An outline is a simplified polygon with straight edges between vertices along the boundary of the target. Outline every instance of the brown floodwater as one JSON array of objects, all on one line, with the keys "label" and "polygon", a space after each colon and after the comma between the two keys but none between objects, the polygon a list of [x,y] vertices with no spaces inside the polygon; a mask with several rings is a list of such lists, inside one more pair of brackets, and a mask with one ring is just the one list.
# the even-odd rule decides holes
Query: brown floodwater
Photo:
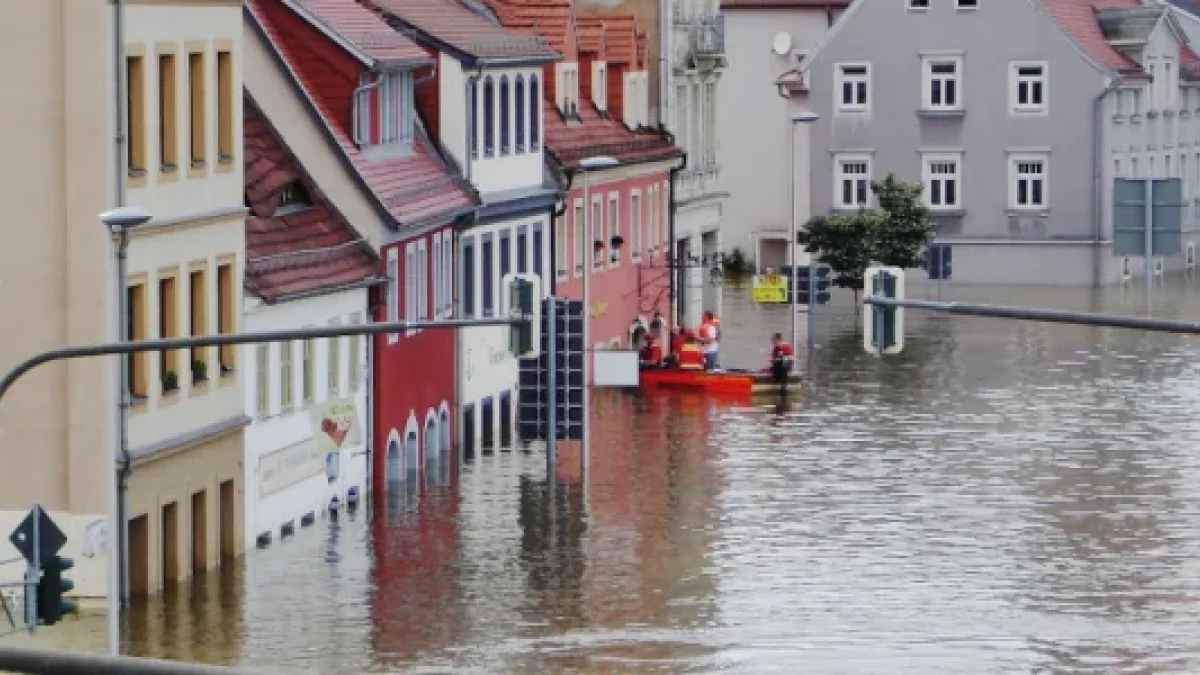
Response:
[{"label": "brown floodwater", "polygon": [[[1200,348],[1193,337],[909,313],[905,352],[881,360],[864,354],[849,293],[822,311],[809,390],[790,406],[602,392],[594,402],[595,442],[588,479],[581,482],[577,451],[567,447],[551,482],[542,455],[518,449],[483,454],[464,463],[451,486],[416,483],[374,512],[309,527],[236,565],[139,604],[129,614],[125,644],[129,653],[302,672],[521,673],[811,673],[815,674],[1200,673]],[[1143,314],[1141,289],[1105,291],[959,288],[946,285],[944,298]],[[787,327],[785,308],[752,306],[746,289],[726,289],[723,361],[752,366],[764,359],[768,334]],[[1178,279],[1157,291],[1152,312],[1161,316],[1200,319],[1200,288]],[[44,632],[54,643],[102,648],[103,619],[85,616]],[[920,285],[909,297],[936,294]]]}]

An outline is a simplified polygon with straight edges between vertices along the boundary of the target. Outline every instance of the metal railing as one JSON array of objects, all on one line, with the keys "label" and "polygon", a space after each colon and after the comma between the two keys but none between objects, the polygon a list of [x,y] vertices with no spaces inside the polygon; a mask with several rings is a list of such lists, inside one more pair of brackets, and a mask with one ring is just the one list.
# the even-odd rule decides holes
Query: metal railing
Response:
[{"label": "metal railing", "polygon": [[83,652],[21,647],[0,646],[0,672],[19,673],[42,675],[93,675],[100,672],[109,675],[227,675],[242,674],[249,675],[255,671],[235,668],[143,658],[119,657]]}]

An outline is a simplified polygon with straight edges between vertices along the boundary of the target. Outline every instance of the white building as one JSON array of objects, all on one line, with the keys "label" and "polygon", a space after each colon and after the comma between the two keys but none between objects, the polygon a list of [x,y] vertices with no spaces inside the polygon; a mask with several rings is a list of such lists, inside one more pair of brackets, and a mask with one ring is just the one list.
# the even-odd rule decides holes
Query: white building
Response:
[{"label": "white building", "polygon": [[[795,218],[799,227],[809,219],[807,127],[791,128],[791,119],[798,106],[781,96],[774,82],[786,73],[799,67],[800,60],[818,43],[850,1],[815,3],[798,0],[724,0],[720,5],[725,24],[725,42],[729,65],[718,86],[718,144],[723,186],[728,190],[722,222],[722,242],[727,252],[738,248],[762,268],[777,268],[788,264],[786,247],[791,223],[792,194],[788,182],[795,162]],[[808,254],[798,246],[796,264],[807,264]]]},{"label": "white building", "polygon": [[717,91],[725,66],[725,18],[718,14],[717,0],[668,0],[662,4],[660,50],[666,67],[660,70],[661,120],[675,137],[675,143],[687,153],[686,167],[676,174],[674,182],[674,240],[671,260],[676,263],[675,280],[676,316],[690,326],[698,325],[703,310],[720,310],[720,289],[709,283],[709,271],[722,250],[721,230],[725,197],[721,167],[718,160],[717,125]]},{"label": "white building", "polygon": [[[270,541],[310,523],[336,499],[340,505],[366,492],[369,400],[366,378],[365,337],[347,337],[245,346],[243,360],[255,377],[246,391],[245,410],[254,421],[246,431],[245,485],[246,545]],[[246,200],[251,210],[247,223],[245,329],[251,332],[361,323],[369,316],[368,288],[378,283],[378,258],[372,246],[346,223],[329,204],[250,99],[245,100]]]}]

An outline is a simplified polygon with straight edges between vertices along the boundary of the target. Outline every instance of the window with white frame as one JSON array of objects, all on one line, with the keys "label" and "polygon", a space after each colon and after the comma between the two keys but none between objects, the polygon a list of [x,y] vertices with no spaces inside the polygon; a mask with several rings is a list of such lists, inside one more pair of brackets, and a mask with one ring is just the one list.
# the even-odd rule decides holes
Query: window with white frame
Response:
[{"label": "window with white frame", "polygon": [[924,193],[927,205],[932,210],[956,210],[961,208],[961,157],[956,154],[928,154],[923,157],[923,171]]},{"label": "window with white frame", "polygon": [[[387,259],[387,321],[395,322],[400,320],[399,287],[400,288],[398,250],[394,248],[388,250]],[[396,333],[388,333],[388,343],[395,343],[400,336]]]},{"label": "window with white frame", "polygon": [[[405,271],[405,297],[404,320],[409,322],[417,320],[417,265],[416,260],[417,256],[415,242],[406,244]],[[408,329],[405,334],[412,335],[416,331],[412,329]]]},{"label": "window with white frame", "polygon": [[1009,157],[1010,190],[1010,207],[1016,209],[1038,209],[1045,208],[1047,204],[1047,170],[1048,158],[1044,155],[1017,155]]},{"label": "window with white frame", "polygon": [[440,319],[442,315],[443,305],[441,296],[443,287],[441,282],[442,278],[442,232],[436,232],[433,238],[432,264],[433,294],[433,302],[432,306],[435,317]]},{"label": "window with white frame", "polygon": [[619,266],[620,260],[620,249],[612,245],[611,239],[621,237],[620,221],[619,214],[619,197],[615,195],[610,195],[608,207],[608,237],[602,240],[610,247],[610,262],[613,267]]},{"label": "window with white frame", "polygon": [[923,61],[924,85],[924,105],[927,110],[958,110],[961,106],[960,80],[963,60],[959,57],[925,57]]},{"label": "window with white frame", "polygon": [[565,222],[565,218],[561,217],[556,219],[555,226],[555,265],[557,278],[561,279],[567,276],[567,234]]},{"label": "window with white frame", "polygon": [[960,10],[972,10],[978,8],[978,0],[956,0],[956,8]]},{"label": "window with white frame", "polygon": [[640,260],[642,253],[642,229],[643,225],[641,209],[641,195],[637,192],[632,192],[630,198],[630,220],[629,218],[631,260],[636,261]]},{"label": "window with white frame", "polygon": [[670,222],[670,190],[668,181],[664,181],[659,187],[657,191],[658,199],[661,205],[658,211],[661,239],[665,251],[672,245],[671,239]]},{"label": "window with white frame", "polygon": [[[593,260],[593,267],[597,268],[601,266],[604,260],[603,251],[603,243],[606,239],[605,234],[605,225],[603,219],[602,203],[600,197],[594,197],[592,205],[590,226],[592,235],[592,241],[587,242],[588,249],[590,250]],[[602,245],[598,247],[595,245],[598,241]]]},{"label": "window with white frame", "polygon": [[454,281],[453,232],[447,230],[444,234],[442,251],[443,263],[442,269],[443,273],[443,314],[448,318],[453,315]]},{"label": "window with white frame", "polygon": [[406,151],[411,148],[413,133],[413,110],[414,100],[412,71],[402,70],[379,74],[367,73],[360,77],[361,89],[354,100],[354,122],[352,131],[355,143],[370,157],[377,154],[390,155],[398,151]]},{"label": "window with white frame", "polygon": [[1024,62],[1011,63],[1011,78],[1010,95],[1012,110],[1017,113],[1044,113],[1047,108],[1047,67],[1046,63]]},{"label": "window with white frame", "polygon": [[657,196],[657,186],[648,186],[646,196],[647,209],[646,216],[648,222],[647,243],[647,252],[651,254],[655,253],[659,244],[658,229],[657,210],[655,207]]},{"label": "window with white frame", "polygon": [[930,0],[907,0],[907,8],[911,10],[925,10],[929,8],[929,4]]},{"label": "window with white frame", "polygon": [[855,209],[867,206],[869,201],[871,173],[871,161],[869,156],[857,155],[843,155],[835,158],[834,202],[835,208],[846,209]]},{"label": "window with white frame", "polygon": [[835,64],[837,108],[839,112],[863,112],[869,109],[870,70],[869,65],[865,64]]},{"label": "window with white frame", "polygon": [[428,252],[426,239],[422,238],[418,243],[417,254],[417,320],[422,321],[429,319],[429,285]]},{"label": "window with white frame", "polygon": [[582,200],[576,200],[574,212],[574,253],[575,275],[580,276],[584,268],[589,243],[585,241],[586,237],[585,230],[585,217],[584,208]]}]

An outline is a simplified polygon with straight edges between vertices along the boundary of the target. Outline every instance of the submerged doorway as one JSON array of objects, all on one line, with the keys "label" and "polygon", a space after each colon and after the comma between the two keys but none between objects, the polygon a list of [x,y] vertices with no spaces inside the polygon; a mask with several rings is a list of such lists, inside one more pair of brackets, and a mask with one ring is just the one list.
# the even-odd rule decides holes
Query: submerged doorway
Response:
[{"label": "submerged doorway", "polygon": [[193,494],[192,499],[192,566],[193,572],[203,572],[208,568],[207,527],[207,499],[206,491],[202,490]]},{"label": "submerged doorway", "polygon": [[129,571],[129,593],[133,596],[143,596],[149,593],[149,559],[150,555],[149,544],[148,515],[142,515],[130,520],[128,524],[128,538],[129,558],[127,562]]},{"label": "submerged doorway", "polygon": [[179,549],[178,530],[178,510],[176,501],[163,506],[162,510],[161,557],[161,568],[164,588],[179,579],[178,553]]}]

